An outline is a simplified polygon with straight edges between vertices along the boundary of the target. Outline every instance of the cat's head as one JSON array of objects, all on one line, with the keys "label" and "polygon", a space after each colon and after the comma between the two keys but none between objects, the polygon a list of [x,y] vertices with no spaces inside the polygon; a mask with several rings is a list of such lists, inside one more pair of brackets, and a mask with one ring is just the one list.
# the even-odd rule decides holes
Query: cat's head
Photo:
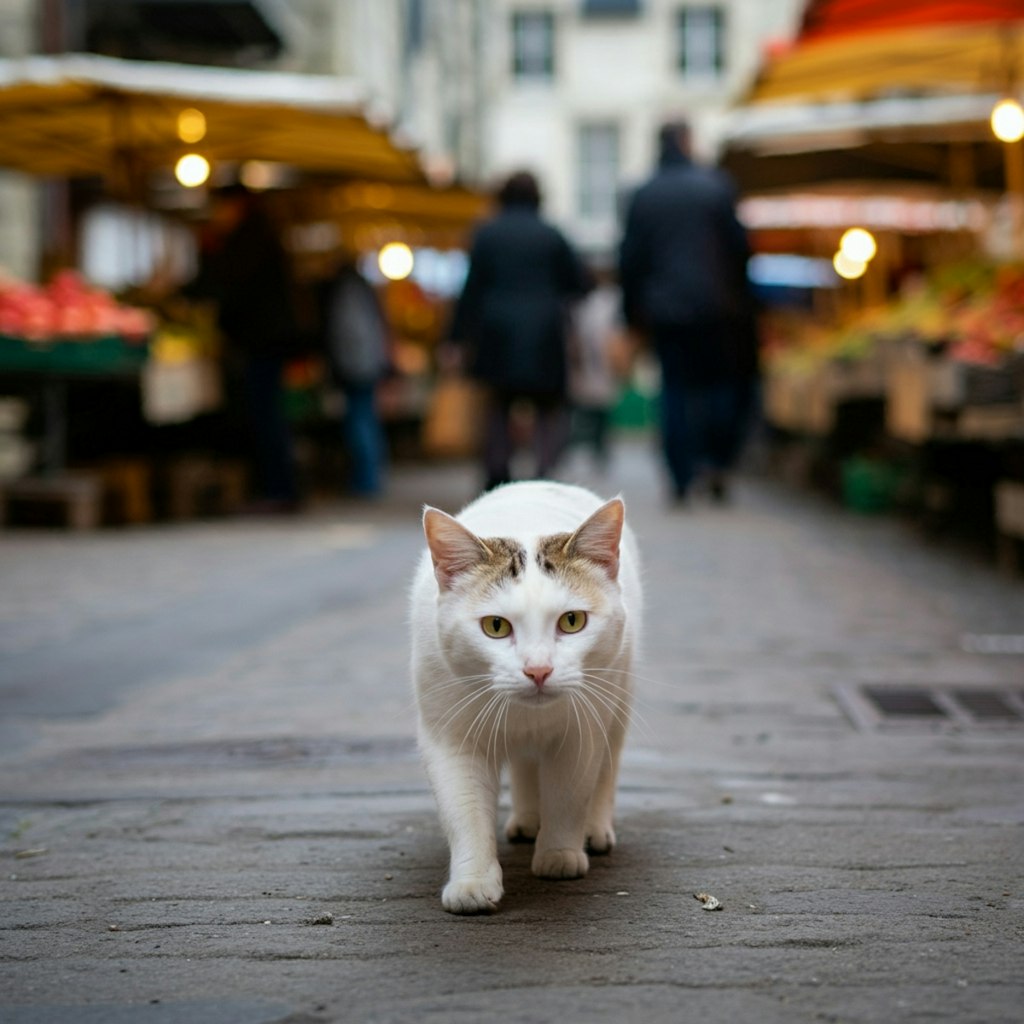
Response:
[{"label": "cat's head", "polygon": [[523,538],[479,537],[446,513],[428,507],[424,514],[424,528],[439,590],[439,631],[443,653],[457,676],[485,676],[493,688],[538,704],[583,685],[587,674],[609,666],[621,646],[625,617],[618,580],[624,506],[618,497],[604,504],[573,532]]}]

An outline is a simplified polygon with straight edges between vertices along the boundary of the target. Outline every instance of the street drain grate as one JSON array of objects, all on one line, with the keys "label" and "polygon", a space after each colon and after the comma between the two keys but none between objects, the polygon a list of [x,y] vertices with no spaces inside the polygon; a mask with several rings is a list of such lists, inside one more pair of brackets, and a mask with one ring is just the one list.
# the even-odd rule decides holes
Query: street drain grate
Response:
[{"label": "street drain grate", "polygon": [[842,709],[858,728],[867,731],[909,730],[956,731],[967,729],[989,729],[1024,728],[1024,689],[955,685],[926,685],[852,684],[835,687],[833,692]]}]

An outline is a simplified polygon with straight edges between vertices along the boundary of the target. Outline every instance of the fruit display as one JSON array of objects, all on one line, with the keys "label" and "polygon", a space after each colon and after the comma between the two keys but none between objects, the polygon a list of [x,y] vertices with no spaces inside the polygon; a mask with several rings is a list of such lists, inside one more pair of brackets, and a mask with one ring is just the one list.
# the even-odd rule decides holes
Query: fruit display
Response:
[{"label": "fruit display", "polygon": [[793,332],[769,353],[769,361],[808,363],[828,359],[856,360],[873,356],[878,346],[890,342],[917,343],[942,356],[958,362],[997,368],[1024,350],[1024,265],[972,262],[945,267],[904,290],[903,296],[882,307],[863,310],[837,331]]},{"label": "fruit display", "polygon": [[[1024,265],[976,261],[944,267],[905,286],[900,297],[885,305],[860,310],[840,326],[830,329],[808,318],[778,316],[770,321],[769,343],[764,352],[768,417],[780,427],[815,434],[829,431],[836,403],[850,399],[884,396],[890,408],[914,407],[912,436],[916,441],[929,434],[932,409],[942,409],[948,414],[973,406],[1015,406],[1024,418]],[[906,417],[889,415],[890,426]]]},{"label": "fruit display", "polygon": [[153,314],[145,309],[121,303],[106,290],[89,285],[75,270],[61,270],[44,286],[35,285],[10,277],[0,276],[0,335],[31,342],[82,340],[118,337],[130,342],[142,342],[151,334],[155,325]]}]

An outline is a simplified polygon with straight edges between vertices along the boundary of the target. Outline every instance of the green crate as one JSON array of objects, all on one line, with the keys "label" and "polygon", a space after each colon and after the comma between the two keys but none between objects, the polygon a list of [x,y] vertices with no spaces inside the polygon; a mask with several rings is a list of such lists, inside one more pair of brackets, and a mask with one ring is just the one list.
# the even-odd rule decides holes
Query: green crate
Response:
[{"label": "green crate", "polygon": [[103,337],[78,341],[66,340],[29,341],[25,339],[0,335],[0,372],[71,376],[133,376],[139,372],[148,355],[148,346],[144,343],[131,343],[118,336]]}]

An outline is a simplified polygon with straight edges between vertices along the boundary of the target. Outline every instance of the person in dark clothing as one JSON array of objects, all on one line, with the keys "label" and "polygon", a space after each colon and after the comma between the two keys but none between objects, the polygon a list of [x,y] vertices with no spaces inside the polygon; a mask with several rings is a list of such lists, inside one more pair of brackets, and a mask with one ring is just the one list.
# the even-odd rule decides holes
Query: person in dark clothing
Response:
[{"label": "person in dark clothing", "polygon": [[636,191],[628,205],[618,259],[624,318],[629,327],[649,340],[659,357],[662,375],[662,448],[676,499],[684,500],[699,472],[709,471],[713,497],[725,499],[727,474],[738,458],[753,409],[758,367],[755,307],[746,272],[750,251],[747,235],[735,212],[735,192],[728,177],[715,169],[697,166],[691,159],[689,127],[675,121],[661,128],[659,165],[654,175]]},{"label": "person in dark clothing", "polygon": [[390,330],[384,309],[373,286],[360,272],[353,258],[347,257],[342,259],[334,275],[325,283],[320,296],[325,352],[330,368],[345,397],[343,426],[351,464],[349,487],[355,495],[374,498],[382,492],[387,448],[385,435],[377,410],[376,389],[390,368],[389,346]]},{"label": "person in dark clothing", "polygon": [[214,300],[217,311],[217,322],[225,342],[225,375],[229,403],[237,396],[244,405],[251,452],[255,468],[257,497],[253,511],[293,511],[300,499],[291,433],[284,409],[283,373],[286,360],[296,352],[298,330],[288,257],[274,227],[255,196],[240,185],[229,187],[216,194],[198,276],[186,289],[187,295]]},{"label": "person in dark clothing", "polygon": [[484,441],[484,466],[488,490],[510,480],[514,440],[512,430],[513,410],[517,403],[530,402],[535,413],[534,438],[537,477],[550,476],[568,438],[567,381],[567,354],[569,302],[587,292],[590,283],[583,264],[566,238],[539,215],[541,200],[537,179],[527,171],[511,174],[498,193],[499,210],[493,218],[481,226],[472,241],[467,278],[455,309],[450,334],[453,343],[467,346],[469,370],[489,391],[489,408]]}]

